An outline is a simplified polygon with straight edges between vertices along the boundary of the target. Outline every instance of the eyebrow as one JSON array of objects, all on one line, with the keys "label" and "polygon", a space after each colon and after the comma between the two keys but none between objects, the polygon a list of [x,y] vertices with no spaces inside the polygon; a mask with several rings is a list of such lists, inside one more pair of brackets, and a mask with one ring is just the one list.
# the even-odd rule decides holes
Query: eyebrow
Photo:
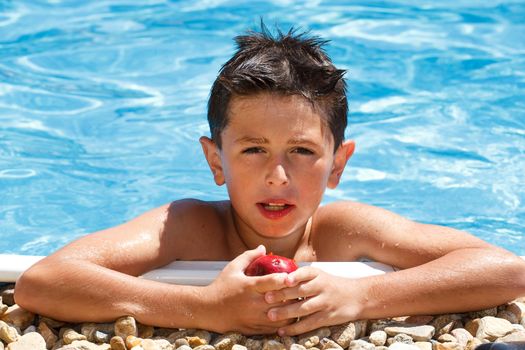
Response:
[{"label": "eyebrow", "polygon": [[[269,143],[268,139],[267,139],[263,137],[254,137],[244,136],[246,137],[242,137],[235,140],[236,143],[242,143],[261,144],[267,144]],[[310,140],[306,138],[293,138],[295,139],[291,139],[286,143],[294,145],[301,144],[317,145],[317,143]]]}]

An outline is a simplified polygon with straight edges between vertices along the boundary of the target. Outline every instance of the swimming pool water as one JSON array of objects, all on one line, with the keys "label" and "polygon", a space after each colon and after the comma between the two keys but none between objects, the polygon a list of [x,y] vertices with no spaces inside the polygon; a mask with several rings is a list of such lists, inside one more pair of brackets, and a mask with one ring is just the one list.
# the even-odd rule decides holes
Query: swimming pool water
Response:
[{"label": "swimming pool water", "polygon": [[209,88],[219,69],[234,51],[233,36],[257,27],[260,15],[271,28],[276,23],[285,31],[293,24],[332,41],[327,50],[337,65],[348,70],[350,109],[347,137],[357,140],[357,149],[337,189],[327,192],[324,202],[346,198],[376,205],[420,221],[462,229],[525,256],[525,3],[521,1],[381,1],[223,1],[219,0],[181,1],[127,1],[19,0],[0,2],[0,253],[48,254],[77,237],[123,222],[149,209],[179,198],[193,197],[211,201],[227,197],[225,189],[214,185],[197,140],[200,135],[208,134],[205,114]]}]

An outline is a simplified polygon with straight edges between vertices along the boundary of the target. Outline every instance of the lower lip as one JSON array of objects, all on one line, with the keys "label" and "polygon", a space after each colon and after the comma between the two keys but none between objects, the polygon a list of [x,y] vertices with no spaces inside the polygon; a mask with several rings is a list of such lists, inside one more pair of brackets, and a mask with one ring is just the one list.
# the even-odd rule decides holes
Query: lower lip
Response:
[{"label": "lower lip", "polygon": [[291,212],[295,207],[294,205],[287,206],[281,210],[276,211],[266,210],[263,204],[259,203],[258,202],[257,206],[264,217],[275,220],[275,219],[279,219],[285,216]]}]

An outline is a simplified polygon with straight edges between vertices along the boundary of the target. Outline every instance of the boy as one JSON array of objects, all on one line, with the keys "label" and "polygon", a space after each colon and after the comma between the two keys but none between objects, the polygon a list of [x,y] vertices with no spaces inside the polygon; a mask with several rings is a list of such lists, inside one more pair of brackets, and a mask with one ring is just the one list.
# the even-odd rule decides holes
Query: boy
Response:
[{"label": "boy", "polygon": [[[219,202],[206,202],[190,199],[179,200],[151,211],[125,224],[83,237],[36,264],[18,280],[15,293],[16,301],[21,307],[46,316],[68,321],[109,321],[124,315],[132,315],[141,323],[166,327],[201,328],[219,332],[235,330],[247,334],[277,332],[281,335],[296,335],[319,327],[354,320],[414,314],[475,310],[500,304],[525,294],[525,262],[507,251],[490,245],[466,233],[449,228],[415,223],[385,210],[354,202],[341,202],[319,207],[325,188],[336,188],[347,161],[354,152],[355,142],[343,139],[348,116],[343,71],[336,69],[321,47],[324,41],[291,32],[274,38],[263,28],[262,32],[237,37],[238,51],[222,68],[212,88],[208,109],[211,138],[201,137],[200,142],[217,186],[226,184],[230,199]],[[265,253],[264,249],[300,261],[350,261],[365,257],[405,269],[391,274],[355,279],[336,277],[312,267],[303,267],[290,274],[275,274],[259,277],[246,277],[243,271],[253,259]],[[232,260],[210,286],[202,287],[163,284],[134,277],[177,260]]]}]

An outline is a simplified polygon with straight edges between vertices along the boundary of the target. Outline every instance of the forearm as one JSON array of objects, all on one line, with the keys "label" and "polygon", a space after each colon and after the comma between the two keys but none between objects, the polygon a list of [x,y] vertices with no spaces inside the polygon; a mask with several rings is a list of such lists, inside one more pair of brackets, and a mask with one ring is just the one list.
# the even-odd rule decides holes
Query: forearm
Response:
[{"label": "forearm", "polygon": [[131,315],[141,323],[164,327],[182,327],[186,328],[201,327],[203,318],[199,316],[203,306],[203,300],[200,296],[202,287],[171,285],[142,279],[114,271],[85,261],[73,260],[53,260],[35,266],[26,272],[17,282],[15,292],[15,301],[22,307],[36,313],[69,322],[102,322],[114,320],[120,316]]},{"label": "forearm", "polygon": [[453,252],[435,260],[419,266],[388,274],[366,278],[360,281],[362,290],[364,296],[360,318],[376,318],[405,315],[461,312],[486,308],[501,304],[520,296],[525,295],[525,262],[519,258],[500,250],[490,250],[473,248]]}]

